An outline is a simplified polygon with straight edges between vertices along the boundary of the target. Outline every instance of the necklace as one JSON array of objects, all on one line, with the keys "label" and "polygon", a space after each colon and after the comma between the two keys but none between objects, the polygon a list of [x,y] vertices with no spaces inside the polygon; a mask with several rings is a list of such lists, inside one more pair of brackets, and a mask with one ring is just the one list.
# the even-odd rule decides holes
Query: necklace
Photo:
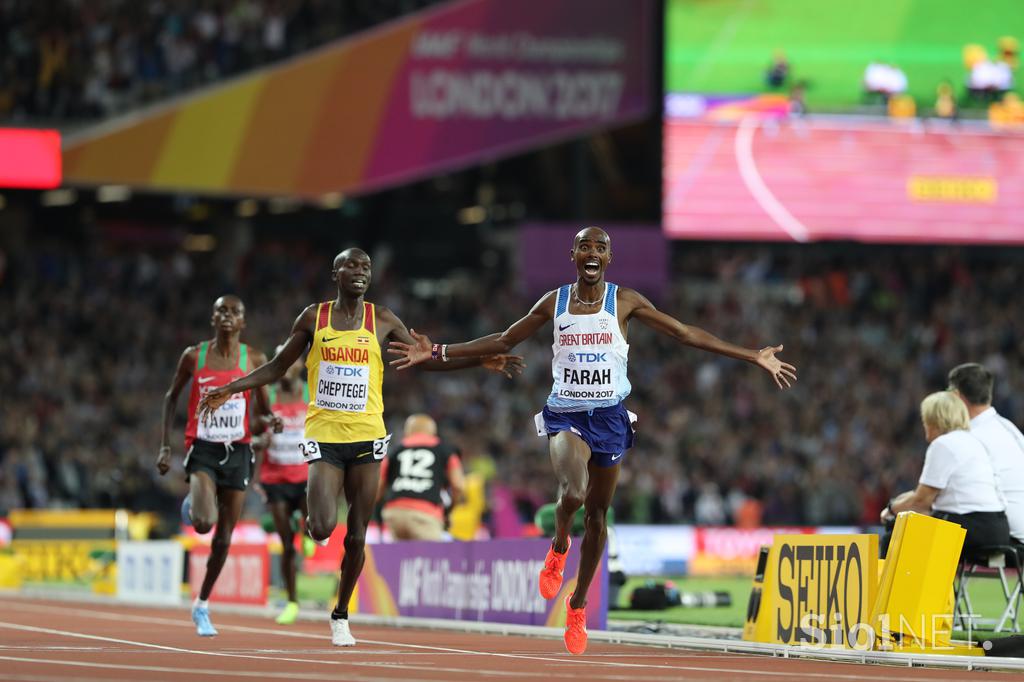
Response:
[{"label": "necklace", "polygon": [[573,294],[574,300],[582,305],[590,306],[595,305],[600,303],[604,295],[604,288],[602,289],[602,293],[596,300],[592,301],[585,301],[581,299],[578,295],[578,285],[574,285]]}]

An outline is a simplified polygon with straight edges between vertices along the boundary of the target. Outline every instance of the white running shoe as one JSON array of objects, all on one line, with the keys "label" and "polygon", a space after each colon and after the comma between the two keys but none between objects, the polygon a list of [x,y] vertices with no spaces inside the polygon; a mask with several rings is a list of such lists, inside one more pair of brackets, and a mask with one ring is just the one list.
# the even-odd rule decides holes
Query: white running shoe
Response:
[{"label": "white running shoe", "polygon": [[332,643],[335,646],[348,647],[356,645],[356,641],[350,631],[349,624],[347,619],[331,619]]},{"label": "white running shoe", "polygon": [[311,533],[309,529],[309,521],[307,516],[306,523],[306,536],[310,538],[316,545],[323,547],[327,547],[330,539],[329,537],[322,540],[317,540],[313,538]]}]

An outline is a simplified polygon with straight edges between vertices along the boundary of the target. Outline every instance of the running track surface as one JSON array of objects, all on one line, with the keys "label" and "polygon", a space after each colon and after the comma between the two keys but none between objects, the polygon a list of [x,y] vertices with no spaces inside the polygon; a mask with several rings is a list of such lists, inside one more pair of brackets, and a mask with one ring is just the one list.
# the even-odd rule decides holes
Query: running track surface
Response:
[{"label": "running track surface", "polygon": [[345,680],[356,682],[466,681],[470,680],[593,681],[762,680],[836,682],[871,680],[900,681],[1008,680],[1006,673],[986,673],[808,661],[739,654],[697,653],[674,649],[592,643],[584,656],[567,655],[560,640],[353,625],[353,633],[360,643],[354,648],[331,647],[327,622],[302,622],[286,628],[260,617],[212,613],[219,637],[197,638],[186,611],[0,598],[0,679],[19,682],[129,680],[156,682],[271,680]]}]

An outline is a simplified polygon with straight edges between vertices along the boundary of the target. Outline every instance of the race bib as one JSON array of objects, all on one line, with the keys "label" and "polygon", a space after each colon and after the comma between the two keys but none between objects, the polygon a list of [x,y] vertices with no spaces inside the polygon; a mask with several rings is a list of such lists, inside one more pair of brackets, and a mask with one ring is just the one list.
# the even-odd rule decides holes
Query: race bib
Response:
[{"label": "race bib", "polygon": [[272,434],[272,440],[267,452],[268,461],[280,465],[292,465],[304,463],[305,459],[301,449],[304,439],[304,433],[301,424],[298,429],[286,429],[278,434]]},{"label": "race bib", "polygon": [[316,391],[315,404],[318,408],[346,412],[365,412],[368,400],[370,377],[370,367],[366,365],[354,365],[330,363],[321,361],[319,368],[319,373]]},{"label": "race bib", "polygon": [[599,352],[588,352],[587,351],[567,354],[568,363],[558,368],[561,373],[558,397],[576,400],[600,400],[615,397],[615,367],[611,359],[611,353],[607,351]]},{"label": "race bib", "polygon": [[243,396],[234,396],[204,420],[200,419],[197,426],[197,438],[205,441],[223,443],[241,440],[245,437],[246,402]]},{"label": "race bib", "polygon": [[373,441],[373,458],[378,461],[383,460],[387,453],[391,437],[391,434],[388,434],[384,437]]}]

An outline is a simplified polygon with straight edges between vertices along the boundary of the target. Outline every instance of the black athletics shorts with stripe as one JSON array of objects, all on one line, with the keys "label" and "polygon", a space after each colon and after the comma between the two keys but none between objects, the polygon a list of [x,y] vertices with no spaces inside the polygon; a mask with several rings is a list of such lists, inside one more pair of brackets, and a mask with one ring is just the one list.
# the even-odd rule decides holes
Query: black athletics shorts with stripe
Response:
[{"label": "black athletics shorts with stripe", "polygon": [[273,504],[279,502],[283,502],[293,507],[297,507],[306,499],[307,489],[307,482],[295,483],[281,482],[283,483],[265,483],[261,484],[267,497],[267,504]]},{"label": "black athletics shorts with stripe", "polygon": [[187,481],[191,474],[200,471],[205,472],[214,482],[218,488],[225,487],[244,491],[248,486],[251,478],[254,461],[254,455],[249,443],[219,443],[196,439],[186,454],[184,463]]},{"label": "black athletics shorts with stripe", "polygon": [[307,464],[312,464],[318,461],[323,461],[343,470],[350,466],[374,463],[379,463],[386,456],[391,435],[387,433],[385,437],[375,440],[346,443],[330,443],[313,440],[305,440],[299,445]]}]

